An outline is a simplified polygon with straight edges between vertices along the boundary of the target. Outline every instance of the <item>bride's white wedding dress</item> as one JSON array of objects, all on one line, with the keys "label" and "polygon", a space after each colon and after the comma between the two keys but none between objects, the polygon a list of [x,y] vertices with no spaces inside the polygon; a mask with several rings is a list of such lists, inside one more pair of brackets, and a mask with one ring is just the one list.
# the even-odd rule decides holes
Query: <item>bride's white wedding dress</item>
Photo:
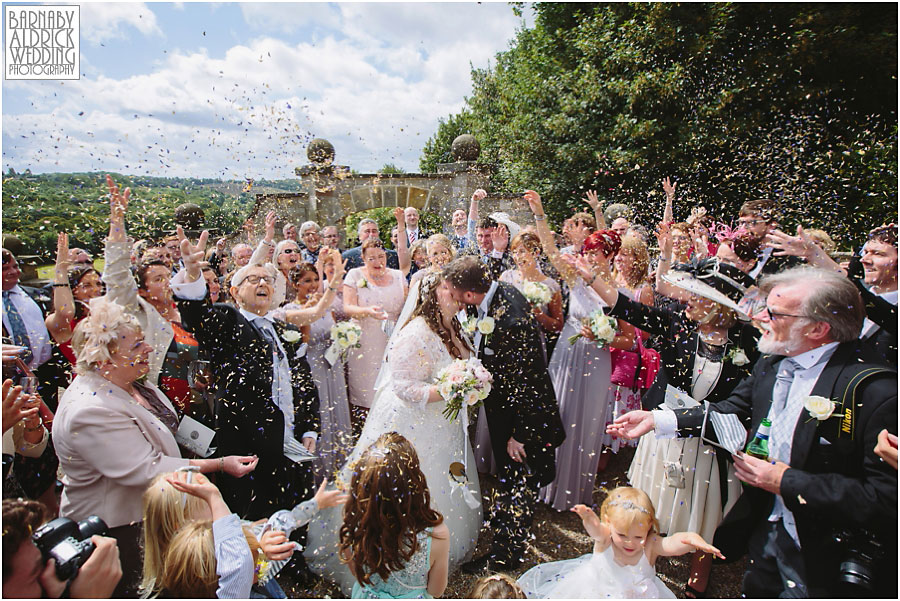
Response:
[{"label": "bride's white wedding dress", "polygon": [[[448,421],[442,414],[445,403],[427,403],[428,392],[438,372],[452,362],[452,357],[437,334],[432,331],[422,317],[417,317],[402,328],[390,345],[382,370],[389,370],[378,377],[381,384],[357,444],[340,473],[340,479],[349,487],[354,463],[382,433],[395,431],[407,438],[415,448],[431,494],[432,507],[441,513],[450,531],[450,570],[469,559],[473,553],[482,523],[481,495],[471,445],[466,443],[461,420]],[[346,594],[350,593],[354,580],[348,568],[340,562],[337,551],[338,531],[342,522],[342,507],[322,511],[310,524],[308,544],[304,554],[312,571],[338,583]],[[457,462],[467,465],[468,487],[478,501],[477,507],[470,508],[459,485],[451,479],[450,465]]]}]

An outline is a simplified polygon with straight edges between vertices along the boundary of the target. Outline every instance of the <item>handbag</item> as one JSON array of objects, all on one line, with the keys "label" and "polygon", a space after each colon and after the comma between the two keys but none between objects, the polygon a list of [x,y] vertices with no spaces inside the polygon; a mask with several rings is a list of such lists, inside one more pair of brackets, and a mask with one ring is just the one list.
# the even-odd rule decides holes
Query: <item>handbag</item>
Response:
[{"label": "handbag", "polygon": [[612,371],[610,380],[612,384],[630,388],[635,391],[639,389],[647,389],[651,387],[660,368],[660,354],[653,349],[649,349],[643,346],[639,330],[636,336],[637,342],[637,348],[634,352],[620,349],[610,349]]}]

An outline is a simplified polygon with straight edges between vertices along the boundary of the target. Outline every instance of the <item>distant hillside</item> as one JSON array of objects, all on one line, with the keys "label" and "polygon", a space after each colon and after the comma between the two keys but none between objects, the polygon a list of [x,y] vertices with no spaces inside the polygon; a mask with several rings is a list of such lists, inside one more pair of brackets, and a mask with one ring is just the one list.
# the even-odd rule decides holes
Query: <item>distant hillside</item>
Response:
[{"label": "distant hillside", "polygon": [[[108,210],[105,173],[57,173],[33,175],[29,171],[19,174],[11,170],[2,179],[2,200],[3,234],[14,235],[22,240],[28,254],[36,254],[47,260],[54,260],[57,232],[66,231],[70,236],[70,245],[84,247],[95,253],[102,252],[102,242],[108,231]],[[261,180],[253,183],[237,180],[226,181],[207,178],[172,178],[124,175],[112,173],[113,178],[122,187],[131,187],[132,194],[126,222],[129,235],[135,238],[154,237],[174,228],[174,209],[183,203],[195,203],[204,210],[207,226],[229,233],[238,229],[255,202],[255,194],[262,192],[291,192],[300,190],[300,180]]]}]

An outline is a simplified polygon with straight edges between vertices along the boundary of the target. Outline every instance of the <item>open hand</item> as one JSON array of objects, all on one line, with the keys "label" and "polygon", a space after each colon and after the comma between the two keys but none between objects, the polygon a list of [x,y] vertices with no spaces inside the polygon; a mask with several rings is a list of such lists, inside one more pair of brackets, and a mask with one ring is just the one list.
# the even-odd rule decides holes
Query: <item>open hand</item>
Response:
[{"label": "open hand", "polygon": [[559,256],[562,261],[570,266],[575,270],[576,274],[584,280],[588,281],[592,279],[594,275],[593,269],[586,259],[582,255],[564,254],[560,254]]},{"label": "open hand", "polygon": [[499,224],[492,230],[491,237],[493,249],[501,253],[506,251],[509,243],[509,232],[505,224]]},{"label": "open hand", "polygon": [[782,231],[777,229],[766,235],[765,240],[765,246],[773,247],[773,255],[778,256],[794,256],[807,260],[814,249],[815,242],[806,234],[802,227],[798,225],[796,236],[791,236]]},{"label": "open hand", "polygon": [[582,504],[577,504],[571,510],[579,515],[586,532],[595,540],[601,540],[608,537],[608,532],[595,512],[590,508]]},{"label": "open hand", "polygon": [[392,212],[394,217],[398,224],[398,226],[405,227],[405,212],[403,208],[397,205]]},{"label": "open hand", "polygon": [[540,216],[544,215],[540,194],[533,190],[526,190],[523,197],[528,203],[529,207],[533,214]]},{"label": "open hand", "polygon": [[224,471],[230,475],[237,478],[241,478],[255,469],[259,460],[257,456],[238,456],[232,455],[224,457]]},{"label": "open hand", "polygon": [[205,253],[208,237],[208,231],[204,230],[201,234],[196,244],[192,244],[185,235],[182,226],[178,225],[176,231],[180,244],[181,255],[190,280],[195,281],[200,278],[201,273],[200,264],[205,258]]},{"label": "open hand", "polygon": [[314,496],[319,509],[331,508],[345,503],[349,498],[349,494],[343,492],[339,490],[326,490],[328,482],[326,478],[322,483]]},{"label": "open hand", "polygon": [[58,233],[56,263],[55,265],[56,275],[65,280],[68,276],[68,269],[71,265],[71,261],[69,257],[69,244],[67,232],[62,232]]},{"label": "open hand", "polygon": [[680,541],[683,544],[692,546],[697,551],[709,553],[722,560],[726,559],[719,549],[704,540],[699,534],[691,532],[686,534]]},{"label": "open hand", "polygon": [[18,423],[24,419],[32,419],[38,416],[40,405],[31,403],[29,397],[21,394],[22,390],[22,386],[13,386],[13,379],[6,379],[2,385],[2,429],[4,433]]},{"label": "open hand", "polygon": [[591,208],[595,213],[601,206],[601,202],[596,191],[594,190],[587,190],[584,200]]},{"label": "open hand", "polygon": [[670,179],[671,178],[667,177],[662,180],[662,185],[664,192],[666,196],[667,202],[671,202],[674,198],[675,194],[675,189],[678,183],[671,183]]},{"label": "open hand", "polygon": [[120,194],[119,188],[114,182],[111,176],[107,175],[106,177],[110,201],[110,211],[111,219],[119,220],[124,218],[129,204],[131,191],[127,188]]},{"label": "open hand", "polygon": [[635,439],[653,430],[655,424],[652,412],[648,411],[636,410],[638,411],[631,411],[615,419],[614,422],[607,426],[607,433],[620,438]]}]

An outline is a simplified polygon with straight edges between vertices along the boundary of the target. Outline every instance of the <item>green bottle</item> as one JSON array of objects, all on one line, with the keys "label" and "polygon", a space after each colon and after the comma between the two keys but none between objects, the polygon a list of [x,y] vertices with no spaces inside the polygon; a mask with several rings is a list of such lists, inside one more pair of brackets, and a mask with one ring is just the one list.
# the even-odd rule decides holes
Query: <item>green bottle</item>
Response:
[{"label": "green bottle", "polygon": [[763,418],[754,438],[748,444],[745,451],[746,454],[763,460],[768,462],[769,452],[768,442],[771,425],[770,419]]}]

